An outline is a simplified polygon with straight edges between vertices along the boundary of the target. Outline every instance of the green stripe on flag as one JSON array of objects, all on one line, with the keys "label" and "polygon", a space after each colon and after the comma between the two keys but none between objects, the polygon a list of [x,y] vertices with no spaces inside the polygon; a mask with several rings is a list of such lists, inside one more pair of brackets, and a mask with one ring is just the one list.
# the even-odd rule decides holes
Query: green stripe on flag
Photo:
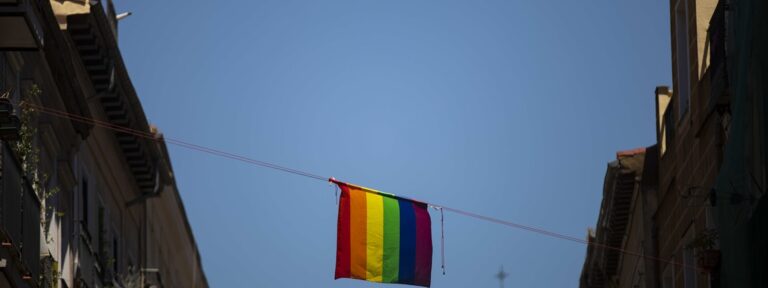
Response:
[{"label": "green stripe on flag", "polygon": [[383,273],[382,282],[387,283],[397,282],[399,273],[400,239],[400,213],[398,200],[394,198],[384,196],[383,206],[384,214],[384,242],[383,265]]}]

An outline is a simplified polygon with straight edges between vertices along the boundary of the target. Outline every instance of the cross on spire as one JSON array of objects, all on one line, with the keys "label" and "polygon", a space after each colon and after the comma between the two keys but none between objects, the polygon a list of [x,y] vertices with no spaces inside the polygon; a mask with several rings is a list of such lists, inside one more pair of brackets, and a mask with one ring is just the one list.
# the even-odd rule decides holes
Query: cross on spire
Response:
[{"label": "cross on spire", "polygon": [[509,276],[509,274],[505,272],[504,273],[503,265],[501,265],[499,271],[495,276],[500,282],[500,287],[503,288],[504,288],[504,281],[507,276]]}]

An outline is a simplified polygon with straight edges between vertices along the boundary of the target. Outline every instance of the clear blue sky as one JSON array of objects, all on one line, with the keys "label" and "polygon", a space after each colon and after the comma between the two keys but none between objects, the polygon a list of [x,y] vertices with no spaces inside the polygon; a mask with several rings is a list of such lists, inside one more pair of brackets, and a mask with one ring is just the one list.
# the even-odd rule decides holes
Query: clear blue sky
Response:
[{"label": "clear blue sky", "polygon": [[[616,151],[654,144],[654,87],[671,83],[668,1],[563,0],[529,1],[412,1],[117,1],[118,12],[132,11],[134,15],[120,22],[120,47],[148,116],[167,136],[428,201],[584,238],[588,227],[596,224],[606,163],[614,159]],[[381,287],[357,280],[333,280],[337,209],[332,188],[326,183],[170,146],[175,173],[210,284],[214,287]],[[586,246],[446,213],[446,276],[439,273],[439,242],[435,241],[433,287],[499,287],[494,275],[501,264],[510,274],[506,287],[577,287]],[[433,214],[433,236],[439,238],[438,214]]]}]

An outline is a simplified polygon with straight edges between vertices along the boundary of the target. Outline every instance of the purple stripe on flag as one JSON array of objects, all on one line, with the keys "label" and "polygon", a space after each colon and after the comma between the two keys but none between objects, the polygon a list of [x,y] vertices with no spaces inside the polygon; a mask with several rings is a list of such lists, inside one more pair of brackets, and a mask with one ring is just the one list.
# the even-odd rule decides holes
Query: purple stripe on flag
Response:
[{"label": "purple stripe on flag", "polygon": [[432,257],[431,221],[426,205],[419,203],[413,203],[416,223],[416,247],[415,268],[415,272],[413,284],[422,286],[429,287],[431,283]]}]

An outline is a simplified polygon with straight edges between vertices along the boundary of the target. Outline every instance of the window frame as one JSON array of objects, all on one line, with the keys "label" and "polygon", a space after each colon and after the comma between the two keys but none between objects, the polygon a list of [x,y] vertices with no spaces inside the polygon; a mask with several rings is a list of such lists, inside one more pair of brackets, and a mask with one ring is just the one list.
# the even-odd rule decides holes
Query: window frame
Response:
[{"label": "window frame", "polygon": [[[674,265],[672,264],[667,264],[667,265],[662,274],[661,282],[662,288],[675,288],[675,272]],[[674,260],[674,256],[673,254],[673,258]]]}]

